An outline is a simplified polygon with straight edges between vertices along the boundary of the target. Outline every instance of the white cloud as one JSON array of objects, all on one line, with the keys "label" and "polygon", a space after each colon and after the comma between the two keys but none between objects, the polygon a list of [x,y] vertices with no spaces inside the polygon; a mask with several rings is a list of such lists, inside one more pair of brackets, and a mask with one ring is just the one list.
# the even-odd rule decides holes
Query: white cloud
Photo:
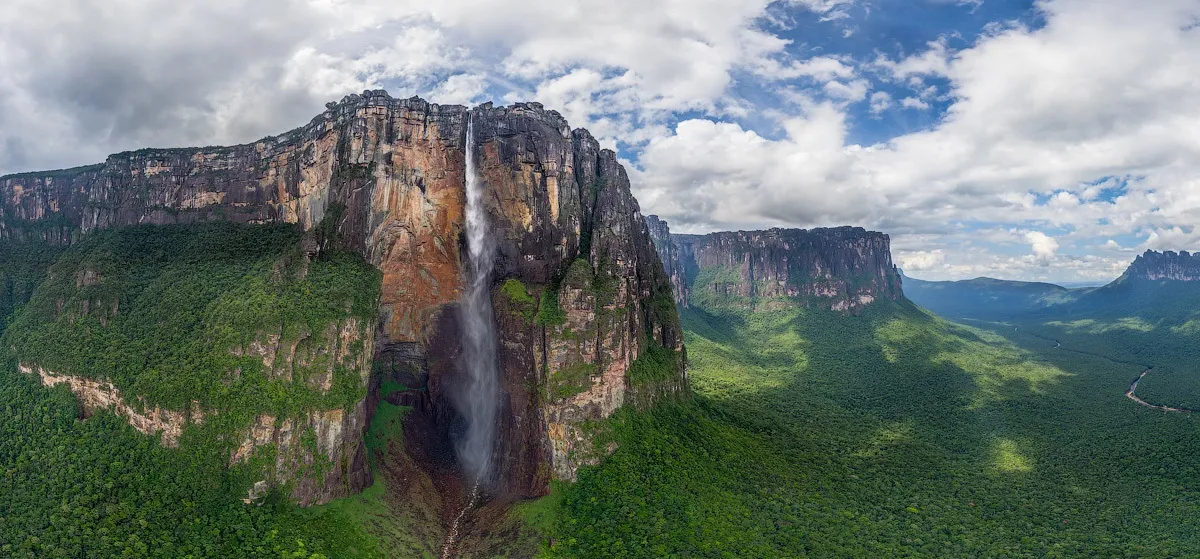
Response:
[{"label": "white cloud", "polygon": [[[785,50],[790,42],[761,29],[758,24],[771,0],[578,0],[568,3],[551,0],[439,0],[215,0],[211,1],[119,0],[98,4],[81,0],[8,0],[0,9],[0,172],[93,162],[113,151],[150,145],[208,144],[247,141],[296,126],[316,114],[327,101],[367,88],[387,87],[395,95],[432,94],[446,101],[477,101],[494,85],[506,100],[524,100],[559,87],[575,125],[603,128],[608,142],[644,139],[676,111],[697,110],[716,115],[746,113],[746,108],[727,95],[736,70],[840,81],[838,93],[853,97],[863,88],[848,65],[835,57],[797,58]],[[844,1],[806,1],[803,7],[822,13],[835,12]],[[601,77],[586,83],[562,83],[585,73]]]},{"label": "white cloud", "polygon": [[881,91],[873,92],[870,98],[870,113],[877,115],[888,109],[892,104],[892,98],[889,93]]},{"label": "white cloud", "polygon": [[894,79],[903,80],[917,76],[945,76],[949,74],[950,59],[951,55],[945,40],[941,39],[927,43],[928,49],[923,52],[895,61],[881,55],[876,58],[874,65],[879,68],[886,70]]},{"label": "white cloud", "polygon": [[814,12],[821,14],[826,14],[832,12],[836,13],[840,10],[854,3],[855,0],[786,0],[787,3],[802,6]]},{"label": "white cloud", "polygon": [[1031,231],[1026,234],[1026,239],[1030,244],[1033,255],[1039,262],[1048,263],[1056,254],[1059,248],[1059,243],[1053,238],[1040,231]]},{"label": "white cloud", "polygon": [[827,180],[829,176],[843,173],[854,156],[842,146],[846,131],[844,115],[829,102],[812,106],[807,115],[786,120],[782,124],[787,136],[786,140],[772,141],[734,124],[697,119],[678,123],[673,135],[651,140],[638,161],[642,169],[633,171],[637,179],[635,189],[644,206],[674,218],[684,228],[731,228],[793,223],[864,222],[868,216],[858,212],[875,210],[882,204],[865,199],[875,195],[866,186]]},{"label": "white cloud", "polygon": [[[1006,265],[1013,271],[1066,259],[1051,242],[1103,247],[1103,239],[1118,235],[1153,236],[1155,247],[1196,241],[1174,230],[1200,222],[1200,83],[1191,77],[1200,75],[1200,30],[1186,24],[1200,17],[1200,3],[1184,0],[1149,3],[1048,0],[1039,4],[1047,21],[1043,29],[1008,26],[980,38],[975,45],[950,54],[942,41],[931,44],[927,51],[900,61],[876,61],[896,79],[936,75],[949,81],[949,110],[931,127],[872,146],[846,145],[846,117],[837,105],[802,106],[802,113],[781,118],[785,137],[768,140],[735,124],[685,123],[671,137],[651,143],[640,161],[641,190],[650,208],[690,229],[773,225],[827,225],[855,223],[899,233],[929,232],[964,240],[973,235],[953,228],[958,221],[1055,227],[1065,233],[1038,242],[1030,263],[1015,255]],[[1127,182],[1119,196],[1100,196],[1095,182],[1118,176]],[[937,92],[926,87],[907,105],[920,108]],[[1107,260],[1072,262],[1108,273]],[[722,145],[753,147],[723,151]],[[881,107],[886,97],[872,100]]]},{"label": "white cloud", "polygon": [[[1182,248],[1200,243],[1193,225],[1200,222],[1200,47],[1200,4],[1194,0],[1044,0],[1037,3],[1046,25],[1034,30],[1012,22],[995,22],[973,43],[955,51],[947,39],[934,41],[907,56],[874,56],[867,62],[768,31],[795,26],[780,10],[807,9],[836,30],[853,30],[852,2],[837,0],[580,0],[566,3],[555,0],[214,0],[206,3],[157,0],[8,0],[0,9],[0,173],[98,162],[109,152],[151,145],[216,144],[246,141],[294,127],[346,93],[384,86],[400,97],[419,93],[443,102],[539,100],[595,134],[608,147],[624,146],[643,208],[659,213],[680,230],[859,224],[925,243],[901,249],[914,256],[941,250],[944,273],[1044,274],[1070,265],[1087,274],[1104,274],[1133,247]],[[848,143],[860,108],[877,124],[891,118],[908,133],[871,146]],[[1031,230],[1058,244],[1038,252]],[[1092,260],[1070,256],[1084,249],[1098,251]]]},{"label": "white cloud", "polygon": [[847,62],[834,57],[826,56],[818,56],[803,60],[798,60],[785,64],[774,58],[763,58],[756,61],[754,70],[757,74],[774,80],[793,79],[803,77],[808,77],[825,81],[837,78],[852,78],[856,73],[853,67]]},{"label": "white cloud", "polygon": [[905,272],[918,271],[925,271],[935,269],[943,265],[946,258],[944,251],[940,250],[922,251],[902,251],[897,253],[896,260]]},{"label": "white cloud", "polygon": [[1150,231],[1145,242],[1141,248],[1153,250],[1194,250],[1200,247],[1200,231],[1193,226],[1183,227],[1176,226],[1171,228],[1155,229]]},{"label": "white cloud", "polygon": [[847,83],[836,81],[827,82],[824,86],[825,93],[831,98],[849,102],[856,102],[865,99],[869,88],[869,83],[865,80],[855,80]]},{"label": "white cloud", "polygon": [[892,96],[886,91],[875,91],[871,96],[871,114],[880,114],[892,106]]},{"label": "white cloud", "polygon": [[456,74],[449,77],[428,94],[430,101],[443,104],[452,104],[473,105],[481,101],[486,90],[487,84],[486,77],[479,74]]}]

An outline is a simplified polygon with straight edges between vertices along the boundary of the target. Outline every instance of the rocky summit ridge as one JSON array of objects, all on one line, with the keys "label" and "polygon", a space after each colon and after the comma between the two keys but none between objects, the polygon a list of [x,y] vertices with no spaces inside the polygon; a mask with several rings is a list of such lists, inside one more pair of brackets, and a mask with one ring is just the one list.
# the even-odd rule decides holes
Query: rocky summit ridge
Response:
[{"label": "rocky summit ridge", "polygon": [[1118,281],[1127,280],[1134,280],[1157,281],[1162,280],[1192,282],[1200,280],[1200,253],[1179,252],[1169,251],[1161,252],[1148,250],[1142,254],[1136,257]]}]

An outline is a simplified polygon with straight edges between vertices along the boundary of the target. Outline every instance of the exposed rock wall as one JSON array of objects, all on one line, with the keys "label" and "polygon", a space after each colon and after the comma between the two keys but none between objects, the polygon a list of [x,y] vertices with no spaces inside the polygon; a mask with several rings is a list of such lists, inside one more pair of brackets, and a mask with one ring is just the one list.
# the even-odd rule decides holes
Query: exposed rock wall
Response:
[{"label": "exposed rock wall", "polygon": [[[290,340],[283,340],[283,327],[276,331],[262,332],[250,343],[231,348],[230,353],[238,357],[249,356],[262,360],[263,370],[269,379],[281,379],[287,382],[303,382],[323,394],[329,393],[334,381],[335,369],[340,368],[357,373],[364,389],[368,383],[374,352],[373,328],[363,324],[356,317],[349,317],[338,322],[331,322],[320,332],[304,332]],[[362,349],[356,349],[361,343]]]},{"label": "exposed rock wall", "polygon": [[[364,92],[334,104],[304,127],[250,144],[229,147],[146,150],[111,155],[104,164],[63,171],[0,177],[0,238],[36,238],[66,245],[95,230],[144,222],[169,223],[226,220],[248,223],[291,222],[311,231],[316,239],[356,250],[384,273],[376,348],[381,374],[428,386],[426,413],[452,437],[458,420],[445,395],[459,377],[457,325],[451,307],[460,296],[466,141],[475,142],[479,169],[487,189],[485,201],[498,241],[496,280],[519,279],[532,300],[559,300],[566,322],[540,323],[529,316],[499,318],[503,397],[498,488],[517,497],[545,494],[551,476],[570,479],[584,459],[573,458],[583,441],[582,426],[606,417],[626,401],[648,406],[660,398],[686,394],[681,333],[671,294],[671,279],[663,268],[622,166],[584,130],[572,130],[559,114],[534,103],[474,108],[433,105],[419,99],[395,100],[383,92]],[[671,374],[652,385],[632,382],[627,372],[655,346],[675,355]],[[572,369],[582,392],[551,402],[545,393],[561,368]],[[360,436],[377,399],[368,398],[362,416],[343,424],[341,446]],[[268,434],[265,417],[250,428],[249,441],[287,439],[283,422]],[[565,278],[574,262],[586,268],[589,285],[569,285]],[[475,119],[475,138],[467,138],[467,118]]]},{"label": "exposed rock wall", "polygon": [[[527,298],[515,302],[497,287],[492,295],[497,312],[502,387],[501,440],[496,450],[499,492],[529,498],[547,493],[550,479],[574,479],[579,466],[594,463],[610,449],[591,449],[587,426],[605,418],[639,392],[687,394],[682,362],[682,334],[671,298],[671,289],[624,171],[613,152],[604,149],[584,130],[571,130],[561,116],[534,103],[496,109],[486,105],[474,111],[479,171],[489,191],[485,200],[498,239],[497,284],[516,279]],[[430,341],[436,348],[430,364],[430,391],[435,401],[458,383],[454,348],[458,342],[457,313],[442,313]],[[653,345],[680,356],[672,382],[644,388],[634,385],[628,374],[633,362],[648,352]],[[556,302],[555,310],[545,308],[546,302]]]},{"label": "exposed rock wall", "polygon": [[156,407],[147,410],[139,409],[144,407],[131,405],[117,388],[110,383],[77,376],[61,374],[35,366],[20,364],[17,369],[22,373],[31,375],[36,373],[45,386],[52,387],[61,384],[67,385],[79,401],[85,414],[90,415],[100,410],[106,409],[118,416],[126,419],[135,429],[144,434],[159,437],[164,446],[173,447],[178,446],[180,436],[189,422],[199,423],[203,422],[205,414],[194,400],[191,409],[180,411],[166,410]]},{"label": "exposed rock wall", "polygon": [[[762,231],[721,232],[704,235],[670,235],[670,248],[665,251],[673,261],[665,264],[666,268],[684,277],[675,287],[675,300],[687,300],[690,304],[781,307],[793,305],[817,306],[845,312],[855,312],[878,299],[898,300],[903,297],[900,274],[892,262],[888,235],[853,227],[806,229],[773,229]],[[667,231],[666,223],[654,217],[650,224]]]},{"label": "exposed rock wall", "polygon": [[277,486],[292,483],[292,499],[302,506],[324,503],[367,487],[371,479],[367,464],[365,449],[361,434],[366,425],[366,400],[358,402],[350,411],[339,409],[310,411],[302,418],[279,418],[266,414],[256,416],[244,439],[231,456],[231,464],[246,462],[258,448],[274,446],[275,460],[266,483]]},{"label": "exposed rock wall", "polygon": [[186,223],[224,219],[242,223],[290,222],[312,230],[329,216],[329,230],[338,232],[338,242],[356,250],[383,271],[383,327],[389,341],[414,341],[431,311],[457,298],[459,287],[458,248],[463,215],[465,107],[432,105],[419,99],[396,100],[381,92],[368,92],[334,104],[304,127],[250,144],[226,147],[139,150],[111,155],[104,164],[61,171],[0,177],[0,238],[39,238],[55,243],[69,243],[94,230],[143,223]]},{"label": "exposed rock wall", "polygon": [[677,306],[687,307],[689,298],[690,286],[684,266],[685,262],[691,260],[692,256],[683,254],[682,248],[672,237],[668,223],[662,220],[656,215],[648,215],[646,219],[650,233],[657,251],[663,263],[666,272],[669,277]]},{"label": "exposed rock wall", "polygon": [[1136,258],[1123,275],[1122,279],[1155,281],[1160,280],[1183,281],[1200,281],[1200,253],[1193,254],[1186,251],[1175,252],[1171,251],[1160,252],[1148,250]]}]

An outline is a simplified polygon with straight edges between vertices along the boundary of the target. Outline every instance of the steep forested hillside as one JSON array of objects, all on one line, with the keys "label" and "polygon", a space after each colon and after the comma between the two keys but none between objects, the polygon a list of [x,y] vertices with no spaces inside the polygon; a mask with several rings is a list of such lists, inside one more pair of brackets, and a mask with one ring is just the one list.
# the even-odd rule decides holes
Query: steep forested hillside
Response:
[{"label": "steep forested hillside", "polygon": [[[23,250],[4,267],[19,270],[27,286],[45,277],[3,335],[0,370],[0,557],[257,557],[360,556],[371,552],[358,527],[341,514],[301,512],[286,498],[292,483],[256,497],[257,504],[243,504],[251,485],[278,474],[276,456],[285,456],[284,436],[242,460],[230,459],[253,417],[269,413],[281,421],[319,409],[349,406],[366,395],[366,383],[334,359],[315,359],[293,367],[287,380],[280,378],[257,356],[239,357],[230,349],[251,342],[263,332],[280,330],[282,338],[312,339],[330,323],[355,319],[371,325],[378,296],[378,273],[356,256],[333,251],[314,256],[302,248],[300,231],[290,226],[214,225],[143,227],[100,233],[65,251],[51,267],[46,264],[57,251]],[[196,409],[175,440],[136,431],[118,407],[102,405],[95,398],[120,394],[134,417],[172,418],[151,409]],[[94,383],[66,382],[53,388],[42,386],[47,377],[20,363],[94,379]],[[333,372],[328,392],[305,383],[326,369]],[[301,455],[317,445],[314,433],[301,433]],[[303,466],[316,471],[336,467],[316,461]]]},{"label": "steep forested hillside", "polygon": [[[267,332],[278,341],[319,339],[326,327],[351,319],[372,323],[378,298],[378,274],[354,255],[333,252],[310,261],[300,247],[300,230],[290,226],[250,227],[219,223],[194,226],[146,226],[103,232],[72,248],[50,268],[49,276],[13,324],[2,344],[22,362],[64,373],[107,379],[120,389],[140,397],[146,405],[182,410],[195,402],[203,409],[219,410],[222,416],[265,411],[286,415],[290,410],[345,406],[365,397],[366,388],[355,370],[343,371],[343,363],[306,363],[288,370],[289,378],[279,378],[253,355],[237,355],[239,347],[252,345]],[[327,364],[334,373],[329,390],[305,392],[310,379],[299,376],[322,371]],[[356,351],[361,354],[366,347],[360,340]]]},{"label": "steep forested hillside", "polygon": [[226,557],[312,559],[340,557],[377,557],[358,525],[341,513],[311,513],[282,502],[281,494],[268,495],[260,506],[243,504],[244,486],[257,479],[245,468],[228,470],[226,460],[202,447],[163,448],[156,440],[135,431],[125,420],[104,411],[82,420],[77,399],[64,387],[48,390],[28,376],[17,372],[14,361],[6,360],[0,366],[0,471],[0,556],[18,559],[136,557],[170,559],[185,557]]},{"label": "steep forested hillside", "polygon": [[[1145,409],[1123,396],[1129,380],[1141,370],[1131,341],[1128,361],[1108,352],[1109,344],[1165,328],[1178,342],[1189,335],[1185,293],[1156,288],[1129,307],[1101,317],[965,327],[930,316],[907,301],[876,300],[853,313],[794,304],[761,308],[698,304],[682,313],[695,398],[640,411],[630,407],[589,427],[594,447],[616,449],[601,465],[582,468],[575,484],[556,483],[550,496],[537,501],[489,507],[471,522],[479,536],[464,542],[461,557],[784,557],[902,556],[917,557],[1177,557],[1200,553],[1200,499],[1194,419]],[[425,499],[436,493],[399,450],[407,408],[383,401],[365,438],[378,471],[373,488],[322,507],[299,509],[278,490],[247,506],[245,488],[256,480],[255,463],[230,468],[217,421],[187,428],[177,448],[168,448],[103,409],[88,415],[65,387],[43,388],[36,376],[18,372],[15,356],[30,355],[59,367],[105,371],[130,391],[138,390],[136,371],[204,371],[208,339],[280,313],[296,313],[292,323],[349,311],[372,300],[375,274],[359,260],[335,253],[316,257],[299,273],[300,233],[290,229],[203,226],[124,230],[101,236],[62,255],[4,339],[8,354],[0,374],[0,434],[7,443],[0,452],[0,551],[11,557],[422,557],[435,551],[444,527]],[[198,375],[175,386],[194,399],[230,404],[222,384]],[[137,352],[158,342],[191,348],[170,368],[174,353]],[[228,313],[229,292],[248,303],[253,320]],[[193,318],[166,312],[179,297],[192,297]],[[653,353],[634,370],[637,377],[658,375]],[[35,353],[59,329],[74,335],[54,338],[57,355]],[[157,326],[142,330],[120,321],[125,311]],[[87,286],[83,270],[123,281]],[[1169,318],[1171,326],[1154,326],[1147,313]],[[211,243],[207,227],[219,228],[221,243]],[[168,405],[175,394],[146,392]],[[1056,348],[1052,334],[1078,348]],[[61,307],[89,310],[64,318]],[[1150,374],[1143,394],[1157,394]],[[382,387],[383,399],[404,386]],[[273,406],[269,388],[260,404]]]},{"label": "steep forested hillside", "polygon": [[8,240],[0,240],[0,335],[4,331],[18,310],[26,304],[62,249],[58,247],[40,242],[19,242]]}]

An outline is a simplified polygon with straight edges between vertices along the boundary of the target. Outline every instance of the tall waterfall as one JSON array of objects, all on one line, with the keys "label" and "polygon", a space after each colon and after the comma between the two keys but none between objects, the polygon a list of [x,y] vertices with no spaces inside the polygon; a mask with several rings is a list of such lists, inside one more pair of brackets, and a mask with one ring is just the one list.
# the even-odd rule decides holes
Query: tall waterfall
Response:
[{"label": "tall waterfall", "polygon": [[476,168],[474,121],[473,112],[468,112],[466,150],[466,226],[469,257],[466,272],[466,290],[460,309],[460,321],[462,328],[463,365],[467,382],[457,391],[456,406],[466,422],[466,431],[457,440],[456,449],[459,460],[465,472],[476,486],[486,484],[491,474],[491,458],[497,435],[497,416],[499,389],[495,327],[490,291],[495,247],[483,199],[483,185]]}]

